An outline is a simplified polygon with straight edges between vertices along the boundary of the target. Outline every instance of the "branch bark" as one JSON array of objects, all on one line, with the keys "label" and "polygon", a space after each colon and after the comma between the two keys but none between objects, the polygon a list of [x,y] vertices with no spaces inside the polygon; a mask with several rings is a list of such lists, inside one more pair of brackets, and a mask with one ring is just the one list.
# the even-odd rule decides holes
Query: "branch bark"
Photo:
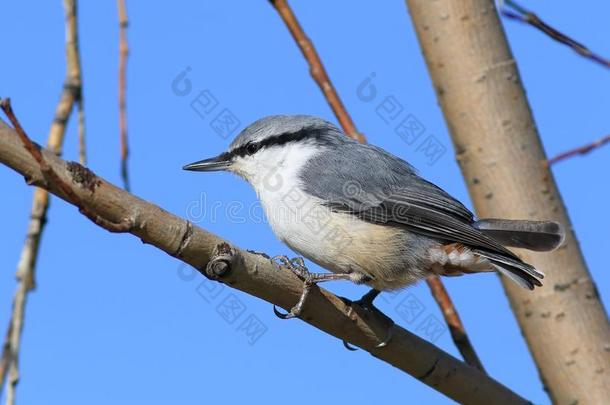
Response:
[{"label": "branch bark", "polygon": [[[286,0],[272,0],[271,2],[286,25],[310,67],[310,73],[314,80],[318,84],[326,99],[347,136],[362,143],[366,143],[366,137],[358,131],[350,115],[347,111],[339,95],[333,85],[313,44],[306,35],[293,12],[290,6]],[[452,338],[456,346],[467,363],[483,371],[483,366],[468,336],[454,304],[439,277],[431,276],[426,281],[441,311],[450,330]]]},{"label": "branch bark", "polygon": [[[147,243],[192,266],[208,277],[287,309],[291,308],[299,298],[303,282],[289,271],[280,268],[265,255],[250,253],[231,246],[224,240],[109,183],[77,163],[64,161],[50,151],[42,150],[44,161],[93,213],[115,223],[129,221],[132,225],[128,231]],[[398,368],[458,402],[472,404],[487,404],[492,397],[497,404],[511,404],[528,403],[524,399],[473,367],[463,363],[424,340],[397,326],[393,331],[393,339],[383,348],[374,347],[387,335],[387,325],[384,320],[316,286],[311,292],[301,319],[328,334],[357,345],[381,360]],[[14,130],[10,129],[0,119],[0,161],[25,177],[27,183],[44,187],[66,201],[73,201],[60,186],[46,178],[38,163],[23,146]]]},{"label": "branch bark", "polygon": [[[34,194],[26,238],[16,270],[17,285],[13,300],[13,310],[7,331],[7,340],[0,368],[0,394],[7,376],[10,375],[8,384],[7,403],[10,404],[14,401],[15,389],[19,379],[18,364],[18,357],[28,293],[35,288],[35,271],[39,248],[46,221],[49,204],[49,195],[47,191],[41,188],[36,188]],[[84,152],[84,114],[82,110],[82,82],[78,41],[76,6],[76,0],[64,0],[66,40],[66,74],[61,95],[55,111],[55,116],[48,135],[47,147],[57,155],[61,154],[67,123],[76,103],[79,103],[79,131],[81,156],[81,160],[85,159]]]},{"label": "branch bark", "polygon": [[542,380],[554,403],[566,404],[583,403],[605,403],[610,396],[610,328],[607,316],[586,266],[552,175],[549,170],[528,102],[493,2],[489,0],[406,0],[438,98],[454,142],[457,158],[479,217],[492,217],[554,220],[566,225],[568,233],[565,243],[554,253],[518,252],[524,259],[546,273],[545,287],[532,292],[520,288],[505,280],[503,284],[524,336],[540,372]]}]

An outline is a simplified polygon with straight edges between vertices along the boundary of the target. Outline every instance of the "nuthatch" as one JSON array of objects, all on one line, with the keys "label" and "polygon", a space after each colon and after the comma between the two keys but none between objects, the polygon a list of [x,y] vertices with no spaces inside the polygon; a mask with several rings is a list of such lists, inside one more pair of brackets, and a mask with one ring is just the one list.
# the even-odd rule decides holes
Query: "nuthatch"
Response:
[{"label": "nuthatch", "polygon": [[332,273],[310,274],[300,262],[284,260],[285,264],[305,281],[303,295],[287,317],[299,316],[310,285],[322,281],[344,279],[371,286],[372,290],[360,302],[369,306],[379,291],[402,288],[431,275],[455,276],[470,273],[497,271],[527,289],[542,285],[543,274],[511,252],[506,246],[542,251],[552,251],[564,241],[564,231],[560,224],[550,221],[487,219],[476,220],[466,207],[440,188],[420,177],[409,163],[371,144],[361,144],[347,137],[333,124],[312,116],[268,116],[255,122],[242,131],[231,144],[228,150],[216,157],[195,162],[185,166],[184,170],[203,171],[227,170],[243,178],[254,187],[262,203],[271,226],[276,235],[291,248]]}]

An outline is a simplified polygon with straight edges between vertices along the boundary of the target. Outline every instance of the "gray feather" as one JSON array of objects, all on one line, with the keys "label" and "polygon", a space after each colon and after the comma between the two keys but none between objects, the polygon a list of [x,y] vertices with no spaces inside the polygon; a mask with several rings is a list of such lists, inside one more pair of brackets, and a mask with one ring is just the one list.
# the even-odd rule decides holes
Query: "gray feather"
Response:
[{"label": "gray feather", "polygon": [[505,246],[517,247],[537,251],[550,251],[555,249],[561,245],[565,238],[565,232],[562,225],[553,221],[508,220],[502,219],[482,219],[474,223],[474,226],[487,235],[493,238]]},{"label": "gray feather", "polygon": [[[520,276],[516,273],[507,269],[505,266],[497,265],[499,264],[494,264],[494,268],[500,273],[519,285],[523,288],[533,290],[535,285],[527,279]],[[536,284],[539,285],[541,284]]]},{"label": "gray feather", "polygon": [[519,259],[517,260],[492,252],[473,249],[473,252],[490,260],[494,267],[504,275],[508,277],[522,286],[529,289],[534,289],[534,286],[542,286],[540,279],[544,278],[544,274],[538,271],[532,266],[524,262]]},{"label": "gray feather", "polygon": [[472,226],[473,214],[458,201],[438,187],[418,176],[412,167],[402,160],[374,146],[345,141],[340,154],[329,151],[323,151],[313,158],[301,172],[302,184],[306,191],[328,202],[329,206],[336,211],[349,212],[367,221],[404,227],[417,233],[445,242],[456,242],[502,254],[518,260],[516,256],[493,239]]},{"label": "gray feather", "polygon": [[402,227],[416,233],[443,242],[456,242],[469,246],[478,254],[487,258],[504,273],[521,285],[530,289],[542,283],[538,280],[544,276],[527,264],[492,237],[474,226],[473,214],[457,200],[438,187],[418,176],[413,168],[406,162],[372,145],[364,145],[345,139],[341,147],[342,152],[338,154],[330,150],[321,152],[309,162],[301,173],[302,185],[309,193],[328,202],[328,206],[337,211],[351,213],[366,221]]},{"label": "gray feather", "polygon": [[262,118],[256,121],[243,130],[233,141],[228,150],[232,150],[251,142],[257,142],[279,134],[292,133],[299,131],[305,128],[310,130],[323,129],[328,133],[327,138],[334,139],[339,136],[344,137],[339,129],[329,122],[313,116],[303,115],[275,115]]}]

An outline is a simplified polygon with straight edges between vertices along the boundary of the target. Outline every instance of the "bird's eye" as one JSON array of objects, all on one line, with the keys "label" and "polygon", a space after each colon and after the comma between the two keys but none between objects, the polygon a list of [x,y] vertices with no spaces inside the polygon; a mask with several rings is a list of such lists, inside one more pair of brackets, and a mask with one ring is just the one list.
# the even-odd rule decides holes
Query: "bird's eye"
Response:
[{"label": "bird's eye", "polygon": [[256,143],[251,143],[246,146],[246,150],[249,155],[251,155],[255,153],[260,149],[260,145]]}]

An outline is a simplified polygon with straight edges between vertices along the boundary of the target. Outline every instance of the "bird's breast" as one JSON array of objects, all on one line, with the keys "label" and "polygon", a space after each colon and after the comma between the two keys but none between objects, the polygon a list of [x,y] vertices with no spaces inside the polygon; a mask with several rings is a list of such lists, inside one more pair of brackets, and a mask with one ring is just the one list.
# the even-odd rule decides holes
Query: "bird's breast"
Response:
[{"label": "bird's breast", "polygon": [[[332,211],[318,198],[311,196],[297,186],[278,194],[259,194],[270,224],[277,237],[298,253],[328,270],[338,273],[358,272],[378,280],[396,281],[397,285],[411,282],[410,275],[404,271],[410,267],[415,267],[414,257],[405,257],[409,241],[409,235],[402,230],[394,227],[364,221],[350,214]],[[419,250],[417,244],[410,244],[415,250]]]}]

